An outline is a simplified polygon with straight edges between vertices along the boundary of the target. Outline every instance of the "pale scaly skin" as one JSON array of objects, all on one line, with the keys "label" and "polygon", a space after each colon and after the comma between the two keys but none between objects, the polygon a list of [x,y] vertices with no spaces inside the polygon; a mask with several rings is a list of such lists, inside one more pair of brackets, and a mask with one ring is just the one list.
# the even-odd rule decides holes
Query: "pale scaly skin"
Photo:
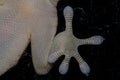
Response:
[{"label": "pale scaly skin", "polygon": [[42,75],[48,73],[48,72],[51,68],[51,66],[48,62],[48,57],[51,46],[54,36],[56,32],[57,22],[57,12],[56,7],[58,0],[0,0],[0,75],[4,74],[6,71],[15,65],[16,65],[23,52],[27,46],[30,41],[31,41],[32,53],[33,64],[36,72]]},{"label": "pale scaly skin", "polygon": [[76,38],[73,34],[72,27],[72,25],[73,11],[71,7],[67,6],[64,10],[64,15],[66,23],[66,27],[65,31],[62,32],[57,35],[54,40],[51,52],[51,54],[48,59],[48,60],[50,63],[54,63],[61,55],[65,55],[65,58],[61,64],[59,68],[59,72],[62,74],[66,74],[68,70],[69,64],[71,57],[74,57],[77,61],[79,64],[79,66],[81,70],[81,72],[87,76],[88,76],[88,75],[90,71],[90,67],[88,65],[83,59],[80,55],[78,51],[78,46],[83,45],[98,45],[102,43],[104,39],[103,37],[99,36],[95,36],[85,39],[80,39]]}]

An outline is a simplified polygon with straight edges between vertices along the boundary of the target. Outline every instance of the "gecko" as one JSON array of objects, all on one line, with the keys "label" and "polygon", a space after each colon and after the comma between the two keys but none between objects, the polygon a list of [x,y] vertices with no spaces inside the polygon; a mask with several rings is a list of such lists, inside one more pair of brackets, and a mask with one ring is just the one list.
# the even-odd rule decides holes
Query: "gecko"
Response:
[{"label": "gecko", "polygon": [[[57,11],[56,7],[59,0],[0,0],[0,75],[2,75],[6,72],[11,68],[17,64],[19,60],[27,46],[29,42],[31,42],[32,58],[34,68],[37,74],[41,75],[45,75],[46,74],[51,70],[52,66],[50,59],[54,58],[58,59],[54,55],[51,51],[55,51],[57,50],[53,48],[55,42],[59,43],[59,42],[58,38],[62,36],[59,36],[57,39],[57,36],[55,36],[57,28],[58,21],[57,16]],[[71,39],[68,42],[66,38],[65,40],[66,41],[62,43],[61,46],[65,45],[66,46],[62,48],[66,48],[65,50],[63,49],[64,53],[69,56],[71,57],[77,55],[79,54],[75,51],[77,53],[75,55],[72,53],[66,53],[69,49],[73,48],[73,50],[76,50],[77,45],[76,44],[73,39],[73,44],[74,42],[76,46],[74,48],[68,45],[68,43],[72,41],[72,37],[75,37],[69,34],[65,35],[64,34],[62,35]],[[66,71],[63,71],[63,70],[68,67],[64,67],[64,63],[66,63],[66,60],[67,59],[71,59],[67,57],[65,60],[62,67],[60,69],[60,73],[66,73],[67,69]],[[92,37],[90,42],[94,40],[93,39],[98,43],[96,40],[98,40],[94,37]],[[53,54],[53,58],[49,58],[52,54]],[[80,63],[81,65],[81,60],[80,56],[76,58],[80,58]],[[87,40],[83,40],[83,41],[87,41],[87,43],[89,43]],[[65,15],[67,16],[66,13],[65,11]],[[85,62],[83,59],[82,62],[83,60],[85,64]],[[65,20],[68,21],[68,19]],[[61,35],[61,34],[62,33],[58,34]],[[97,44],[94,42],[93,42],[93,43]],[[58,49],[57,49],[58,51],[60,50]],[[67,61],[68,63],[69,61],[69,60]]]}]

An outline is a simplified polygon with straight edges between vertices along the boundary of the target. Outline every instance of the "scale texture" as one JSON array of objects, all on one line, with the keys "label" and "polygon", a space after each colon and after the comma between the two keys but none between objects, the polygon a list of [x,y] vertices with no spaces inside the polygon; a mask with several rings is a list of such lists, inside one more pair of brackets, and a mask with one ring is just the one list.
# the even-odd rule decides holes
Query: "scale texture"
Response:
[{"label": "scale texture", "polygon": [[50,67],[49,63],[47,62],[48,56],[53,38],[54,38],[54,34],[56,33],[57,22],[57,18],[56,7],[57,1],[51,0],[51,2],[48,0],[0,0],[0,75],[1,75],[9,69],[15,65],[16,65],[23,52],[27,46],[30,41],[31,41],[32,51],[32,56],[33,62],[35,69],[38,74],[45,74],[49,71]]},{"label": "scale texture", "polygon": [[[120,46],[119,48],[120,42],[120,16],[120,8],[119,3],[120,5],[120,0],[73,0],[61,0],[58,5],[57,7],[58,13],[58,21],[57,34],[59,34],[61,32],[65,31],[65,22],[63,14],[63,11],[66,5],[67,7],[68,5],[72,7],[74,11],[73,24],[72,28],[74,36],[79,39],[83,39],[88,38],[94,35],[100,35],[104,37],[105,38],[104,42],[100,45],[83,45],[78,47],[78,51],[81,57],[85,60],[87,64],[89,64],[91,70],[88,77],[87,77],[79,70],[79,66],[77,62],[74,58],[71,58],[69,65],[69,70],[66,75],[63,75],[59,74],[58,68],[63,60],[63,56],[58,59],[54,65],[52,69],[48,74],[43,76],[37,75],[36,74],[33,65],[32,59],[31,44],[29,44],[21,58],[18,62],[18,64],[11,69],[6,72],[5,74],[0,77],[0,80],[120,80]],[[8,0],[9,2],[14,0]],[[3,10],[1,6],[0,9],[1,10]],[[4,0],[0,0],[0,2],[2,1]],[[4,4],[0,4],[0,6],[2,5]],[[6,9],[6,13],[7,15],[7,11]],[[2,16],[0,14],[0,16],[1,18]],[[1,13],[2,15],[2,12],[0,12]],[[2,22],[0,21],[1,22],[0,25]],[[0,39],[1,41],[1,37]]]}]

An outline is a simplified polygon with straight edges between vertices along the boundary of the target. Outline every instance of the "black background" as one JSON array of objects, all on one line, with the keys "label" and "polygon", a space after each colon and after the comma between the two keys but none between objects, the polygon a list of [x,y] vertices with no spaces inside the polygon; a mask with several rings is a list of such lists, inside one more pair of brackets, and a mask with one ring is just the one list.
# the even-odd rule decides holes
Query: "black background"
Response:
[{"label": "black background", "polygon": [[68,73],[65,75],[63,75],[59,74],[58,69],[58,68],[60,64],[64,58],[64,56],[61,57],[55,64],[53,68],[47,75],[41,76],[36,74],[33,67],[31,55],[31,45],[30,43],[23,55],[16,66],[11,69],[6,73],[0,77],[0,80],[120,80],[120,34],[120,0],[61,0],[58,4],[57,8],[58,10],[58,27],[57,34],[65,30],[65,24],[63,15],[63,11],[64,7],[69,5],[70,6],[74,9],[73,28],[74,35],[78,38],[87,38],[96,35],[100,35],[104,37],[105,39],[105,41],[100,45],[89,45],[79,46],[78,49],[79,52],[86,62],[90,65],[91,71],[88,77],[87,77],[83,74],[81,72],[75,59],[73,58],[71,59],[70,66]]}]

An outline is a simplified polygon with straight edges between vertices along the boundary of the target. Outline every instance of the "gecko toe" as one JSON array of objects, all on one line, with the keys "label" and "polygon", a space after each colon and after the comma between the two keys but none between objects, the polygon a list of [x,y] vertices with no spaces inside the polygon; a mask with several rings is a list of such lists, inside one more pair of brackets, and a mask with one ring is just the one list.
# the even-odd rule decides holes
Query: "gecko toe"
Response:
[{"label": "gecko toe", "polygon": [[57,62],[56,61],[59,57],[63,55],[63,53],[60,49],[60,51],[55,52],[48,57],[48,62],[51,63]]},{"label": "gecko toe", "polygon": [[59,72],[62,74],[66,74],[67,73],[69,68],[69,64],[71,57],[67,56],[66,56],[64,60],[61,64],[59,68]]},{"label": "gecko toe", "polygon": [[94,36],[90,38],[93,40],[93,44],[99,45],[100,44],[104,41],[104,38],[101,36]]},{"label": "gecko toe", "polygon": [[88,64],[84,61],[84,63],[83,61],[80,65],[81,72],[87,76],[88,76],[90,72],[90,68]]},{"label": "gecko toe", "polygon": [[62,63],[59,68],[59,69],[60,74],[64,74],[63,75],[67,73],[68,69],[68,64]]}]

